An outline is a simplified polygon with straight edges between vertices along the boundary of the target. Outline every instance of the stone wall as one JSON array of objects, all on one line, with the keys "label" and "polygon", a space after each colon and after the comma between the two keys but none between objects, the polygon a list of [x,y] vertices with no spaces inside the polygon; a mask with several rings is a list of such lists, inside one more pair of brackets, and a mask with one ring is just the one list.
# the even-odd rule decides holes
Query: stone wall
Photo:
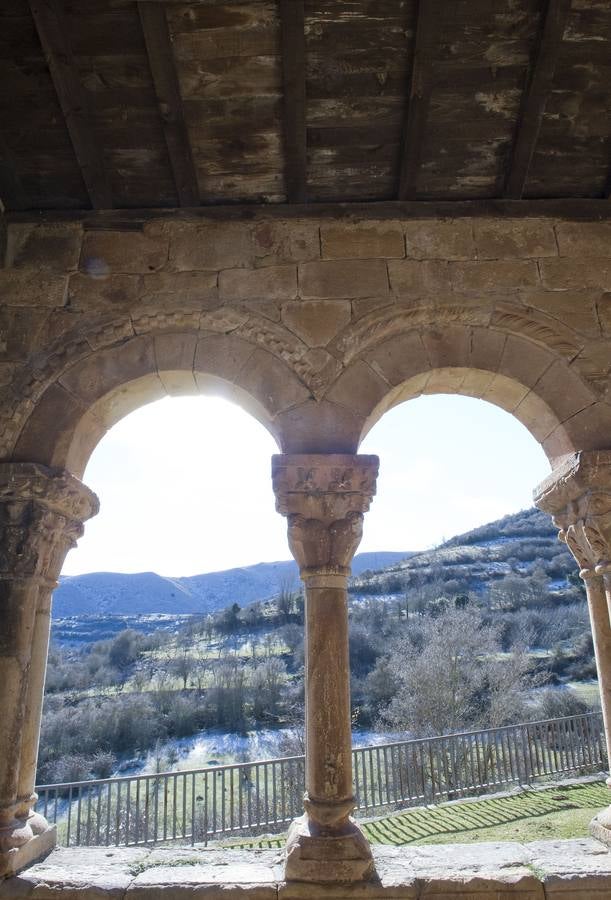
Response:
[{"label": "stone wall", "polygon": [[115,420],[144,401],[167,393],[226,392],[264,422],[287,452],[354,452],[362,435],[389,406],[420,393],[452,392],[485,398],[514,413],[540,441],[552,461],[573,450],[607,447],[611,441],[611,223],[501,218],[375,220],[295,218],[283,220],[261,213],[247,221],[161,218],[122,227],[86,227],[76,222],[8,225],[4,268],[0,269],[0,457],[66,466],[79,475],[94,444]]}]

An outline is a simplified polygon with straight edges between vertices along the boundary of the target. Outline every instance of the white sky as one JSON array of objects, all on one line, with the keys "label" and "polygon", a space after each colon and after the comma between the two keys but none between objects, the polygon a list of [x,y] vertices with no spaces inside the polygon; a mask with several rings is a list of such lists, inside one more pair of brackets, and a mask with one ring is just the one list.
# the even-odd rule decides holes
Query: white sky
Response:
[{"label": "white sky", "polygon": [[[263,426],[239,408],[217,397],[166,398],[141,408],[118,423],[96,447],[84,476],[85,483],[100,495],[101,513],[87,524],[85,535],[66,560],[64,575],[96,571],[154,571],[164,575],[188,575],[290,557],[284,519],[275,512],[270,473],[270,456],[278,451],[275,442]],[[379,491],[366,518],[361,551],[424,549],[478,525],[532,505],[532,489],[550,470],[542,449],[522,425],[509,414],[485,402],[457,396],[438,395],[418,398],[392,409],[370,432],[359,451],[380,455]]]}]

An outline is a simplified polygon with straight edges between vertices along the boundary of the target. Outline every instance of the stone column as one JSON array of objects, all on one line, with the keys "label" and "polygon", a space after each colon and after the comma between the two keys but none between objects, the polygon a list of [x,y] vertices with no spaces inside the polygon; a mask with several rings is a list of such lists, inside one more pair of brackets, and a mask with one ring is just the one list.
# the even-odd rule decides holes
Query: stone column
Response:
[{"label": "stone column", "polygon": [[[581,451],[569,456],[535,491],[535,503],[538,508],[551,514],[554,522],[560,528],[559,537],[566,543],[580,566],[580,575],[585,582],[597,669],[608,757],[611,761],[611,622],[609,614],[611,591],[609,561],[611,557],[611,451]],[[596,816],[591,825],[592,834],[611,846],[611,806]],[[611,789],[611,777],[606,782]]]},{"label": "stone column", "polygon": [[97,498],[74,477],[65,472],[30,463],[0,463],[0,703],[2,727],[0,731],[0,878],[14,873],[45,853],[55,844],[55,832],[41,815],[33,811],[36,798],[34,787],[50,623],[51,593],[56,584],[66,554],[82,533],[83,522],[98,511]]},{"label": "stone column", "polygon": [[306,593],[305,620],[306,774],[305,815],[294,822],[289,832],[285,874],[287,879],[317,882],[350,882],[366,879],[373,871],[371,852],[366,839],[350,815],[355,805],[352,783],[352,763],[348,632],[347,583],[352,559],[362,536],[363,517],[375,492],[378,458],[373,456],[325,455],[274,455],[272,462],[273,483],[279,512],[287,517],[289,545],[299,566]]}]

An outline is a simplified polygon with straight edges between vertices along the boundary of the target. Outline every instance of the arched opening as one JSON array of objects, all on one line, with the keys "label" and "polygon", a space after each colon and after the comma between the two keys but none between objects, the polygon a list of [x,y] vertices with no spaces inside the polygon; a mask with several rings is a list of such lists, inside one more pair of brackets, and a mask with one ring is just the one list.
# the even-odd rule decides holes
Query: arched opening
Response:
[{"label": "arched opening", "polygon": [[[558,530],[546,515],[532,509],[532,490],[550,471],[550,462],[535,439],[536,423],[518,421],[519,396],[515,385],[486,372],[487,384],[495,380],[505,399],[496,406],[456,394],[471,393],[473,384],[492,401],[501,395],[482,390],[481,373],[447,368],[417,376],[399,387],[371,415],[378,420],[361,444],[360,452],[380,454],[381,466],[376,500],[367,516],[362,549],[374,550],[370,534],[378,535],[377,516],[388,526],[379,550],[400,546],[415,553],[399,564],[357,578],[352,586],[351,649],[353,664],[353,702],[361,718],[416,737],[474,731],[474,737],[448,738],[436,745],[438,757],[419,763],[414,755],[410,775],[427,795],[458,797],[474,773],[483,769],[501,787],[515,783],[504,753],[517,760],[522,753],[568,755],[575,740],[572,723],[594,724],[598,739],[603,731],[586,597],[573,556],[557,539]],[[514,392],[512,417],[498,407],[508,404],[509,389]],[[575,773],[586,773],[587,761],[579,756]],[[591,813],[584,798],[583,837]],[[602,780],[598,803],[606,802]],[[547,722],[540,726],[521,724],[534,720]],[[545,774],[535,767],[528,778]]]},{"label": "arched opening", "polygon": [[139,336],[109,347],[84,354],[80,360],[57,374],[31,406],[15,445],[12,459],[38,462],[66,469],[78,476],[82,475],[91,452],[108,429],[123,417],[140,406],[165,396],[200,394],[222,396],[235,402],[265,426],[278,442],[280,438],[278,416],[283,410],[306,400],[310,394],[291,369],[267,351],[230,334],[205,334],[182,332]]}]

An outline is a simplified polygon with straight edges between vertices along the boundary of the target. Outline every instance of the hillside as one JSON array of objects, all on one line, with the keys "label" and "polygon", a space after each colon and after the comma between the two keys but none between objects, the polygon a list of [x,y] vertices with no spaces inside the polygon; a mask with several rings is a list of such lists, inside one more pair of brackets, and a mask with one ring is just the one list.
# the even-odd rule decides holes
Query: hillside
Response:
[{"label": "hillside", "polygon": [[351,594],[380,595],[433,587],[448,594],[472,593],[479,594],[495,585],[516,577],[523,579],[534,575],[545,581],[547,591],[560,594],[571,587],[568,577],[577,572],[577,564],[565,545],[558,541],[558,533],[549,516],[533,508],[503,518],[453,538],[434,549],[415,553],[409,557],[391,565],[381,572],[366,572],[352,580]]},{"label": "hillside", "polygon": [[[361,553],[354,558],[351,594],[356,595],[391,595],[426,587],[444,588],[451,594],[474,592],[478,594],[504,579],[531,576],[536,573],[546,578],[546,590],[561,593],[571,585],[566,578],[576,571],[576,563],[566,547],[558,541],[556,529],[548,516],[533,508],[503,518],[453,538],[436,548],[415,553],[401,552]],[[278,561],[185,577],[169,578],[150,572],[131,574],[104,572],[62,577],[54,596],[54,617],[59,618],[88,615],[113,616],[204,614],[222,609],[237,601],[241,606],[276,595],[284,586],[298,583],[297,567],[293,561]]]},{"label": "hillside", "polygon": [[[84,615],[105,615],[202,614],[216,611],[236,602],[243,606],[254,601],[268,598],[278,593],[283,585],[299,581],[297,567],[293,561],[280,561],[185,577],[169,578],[150,572],[131,574],[103,572],[74,576],[63,576],[54,594],[54,617],[59,618]],[[407,552],[391,551],[359,554],[354,558],[353,571],[357,575],[368,569],[381,569],[409,556]]]}]

